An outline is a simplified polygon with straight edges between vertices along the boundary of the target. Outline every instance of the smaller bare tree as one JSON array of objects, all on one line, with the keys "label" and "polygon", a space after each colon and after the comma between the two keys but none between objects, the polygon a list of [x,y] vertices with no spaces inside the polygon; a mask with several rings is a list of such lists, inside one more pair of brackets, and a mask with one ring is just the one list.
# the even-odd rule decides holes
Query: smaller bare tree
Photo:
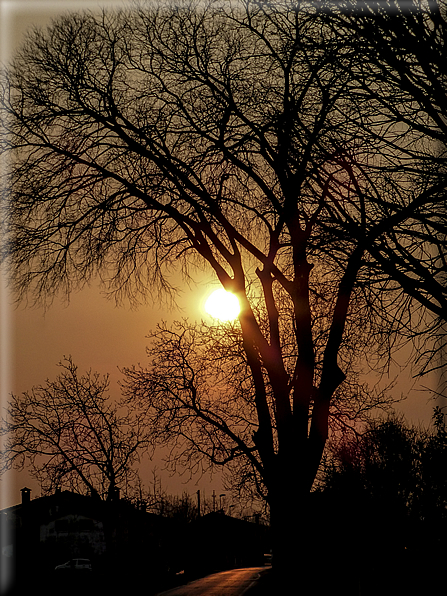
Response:
[{"label": "smaller bare tree", "polygon": [[[166,468],[172,473],[201,474],[218,469],[222,470],[225,489],[231,491],[235,499],[257,509],[262,508],[268,500],[267,475],[256,442],[258,427],[256,412],[256,386],[244,356],[243,337],[237,326],[231,323],[220,324],[194,323],[184,320],[175,322],[170,326],[163,322],[148,336],[150,342],[147,352],[150,363],[148,367],[138,366],[123,369],[124,379],[122,386],[123,398],[130,408],[141,413],[145,420],[148,436],[154,449],[168,447],[165,457]],[[332,438],[355,435],[357,426],[368,421],[372,411],[388,412],[396,400],[384,389],[370,389],[355,372],[355,360],[360,358],[353,346],[360,347],[360,341],[351,330],[350,342],[346,340],[341,356],[352,371],[342,387],[335,394],[329,415]],[[293,360],[293,342],[285,342],[284,353],[289,349],[289,360]],[[266,399],[270,409],[275,409],[269,386]]]},{"label": "smaller bare tree", "polygon": [[54,382],[47,380],[45,385],[35,387],[19,396],[13,394],[6,410],[6,417],[1,418],[0,435],[6,437],[4,449],[0,457],[0,475],[10,469],[27,469],[41,484],[44,493],[52,492],[55,488],[64,486],[82,493],[90,493],[108,501],[112,500],[118,489],[125,495],[129,495],[138,477],[135,467],[147,445],[147,435],[141,419],[137,413],[118,403],[112,403],[108,395],[109,379],[90,370],[82,376],[69,356],[59,363],[62,370]]}]

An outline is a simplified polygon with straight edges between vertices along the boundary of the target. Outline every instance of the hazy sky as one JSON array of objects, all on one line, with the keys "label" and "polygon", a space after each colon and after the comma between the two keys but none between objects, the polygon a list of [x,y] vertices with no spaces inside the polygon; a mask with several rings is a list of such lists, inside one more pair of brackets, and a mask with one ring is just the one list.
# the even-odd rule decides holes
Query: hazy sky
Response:
[{"label": "hazy sky", "polygon": [[[172,319],[186,317],[193,319],[207,318],[203,310],[203,302],[212,285],[210,277],[202,276],[201,284],[185,290],[179,301],[181,310],[169,311],[158,304],[150,303],[132,311],[128,305],[117,307],[102,296],[98,287],[94,286],[71,296],[69,305],[65,304],[63,296],[55,299],[53,305],[45,312],[39,308],[29,308],[24,303],[13,309],[4,286],[1,291],[1,353],[1,395],[3,404],[11,392],[21,392],[44,382],[46,378],[54,378],[58,371],[56,364],[65,356],[71,355],[81,371],[91,368],[103,374],[109,373],[111,378],[111,393],[119,393],[115,383],[119,377],[118,367],[145,362],[146,334],[162,319]],[[1,59],[5,62],[19,45],[25,33],[32,25],[45,26],[51,17],[66,11],[97,7],[99,3],[88,0],[58,0],[54,2],[35,0],[2,0],[1,5]],[[401,408],[413,423],[430,421],[433,403],[427,404],[428,394],[419,393],[420,385],[410,391],[411,384],[407,372],[403,372],[399,380],[399,389],[408,393],[408,400]],[[4,479],[0,486],[1,508],[19,501],[19,490],[26,482],[33,490],[33,497],[38,496],[39,488],[26,477],[13,474]],[[211,492],[212,487],[203,479],[199,486],[189,485],[188,490],[192,493],[201,488]],[[182,492],[183,486],[164,477],[167,489]],[[110,1],[102,5],[121,5],[125,3]],[[435,385],[437,380],[433,377],[430,382]],[[220,484],[216,484],[216,490],[221,490]]]},{"label": "hazy sky", "polygon": [[[56,297],[51,307],[45,311],[41,308],[33,308],[23,304],[13,307],[3,284],[1,296],[1,396],[3,406],[10,392],[19,393],[58,375],[57,363],[65,356],[71,355],[81,372],[90,368],[103,374],[110,374],[112,395],[118,395],[117,379],[121,378],[118,368],[146,362],[145,348],[147,344],[146,336],[155,325],[163,319],[171,320],[186,317],[193,319],[208,318],[203,309],[204,299],[216,283],[208,276],[202,275],[200,284],[185,289],[178,301],[179,309],[172,309],[150,301],[136,310],[132,310],[127,303],[119,307],[102,295],[98,284],[72,295],[68,306],[65,296]],[[24,35],[32,26],[45,27],[53,17],[68,11],[97,8],[99,3],[88,0],[58,0],[54,2],[35,0],[1,0],[1,62],[7,61],[20,45]],[[19,490],[25,483],[33,489],[33,497],[38,496],[39,488],[27,475],[14,473],[5,476],[0,485],[1,508],[17,502],[19,498]],[[210,485],[205,478],[198,486],[189,484],[187,488],[192,493],[201,487],[209,494],[214,486],[221,492],[221,484]],[[184,487],[182,483],[163,476],[163,481],[167,489],[181,492]],[[109,1],[101,4],[119,6],[122,2]],[[161,466],[161,462],[155,461],[148,467]],[[179,275],[178,285],[184,286]]]}]

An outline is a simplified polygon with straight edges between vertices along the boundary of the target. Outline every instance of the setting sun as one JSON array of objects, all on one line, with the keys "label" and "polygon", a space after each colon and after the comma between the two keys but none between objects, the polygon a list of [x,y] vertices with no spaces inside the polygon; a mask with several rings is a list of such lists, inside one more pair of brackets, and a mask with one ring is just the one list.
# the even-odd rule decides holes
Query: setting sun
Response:
[{"label": "setting sun", "polygon": [[214,318],[224,321],[236,319],[240,311],[239,301],[235,295],[222,289],[215,290],[207,299],[205,303],[205,311]]}]

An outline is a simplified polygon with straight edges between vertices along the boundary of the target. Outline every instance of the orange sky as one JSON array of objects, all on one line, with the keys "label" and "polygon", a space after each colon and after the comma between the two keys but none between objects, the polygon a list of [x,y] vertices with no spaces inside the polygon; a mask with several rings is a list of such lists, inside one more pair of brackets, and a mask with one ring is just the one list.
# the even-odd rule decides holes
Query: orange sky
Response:
[{"label": "orange sky", "polygon": [[[11,392],[19,393],[58,375],[57,363],[65,356],[71,355],[82,372],[90,368],[102,374],[110,374],[112,395],[118,395],[117,381],[120,377],[118,368],[138,363],[145,364],[146,335],[159,321],[188,317],[192,319],[208,318],[203,309],[203,302],[210,287],[209,276],[201,284],[186,290],[179,300],[179,310],[172,310],[150,302],[136,310],[131,310],[128,304],[118,308],[113,303],[102,296],[99,287],[88,288],[72,295],[68,307],[62,296],[55,299],[53,304],[46,312],[41,308],[27,308],[25,304],[13,307],[3,284],[0,293],[1,308],[0,313],[2,331],[0,336],[1,388],[2,405]],[[52,18],[65,12],[83,9],[95,10],[99,6],[122,6],[125,2],[110,0],[99,2],[95,0],[0,0],[0,52],[2,62],[6,62],[20,45],[26,32],[33,26],[45,27]],[[19,499],[19,490],[25,483],[33,489],[33,498],[39,495],[39,486],[24,473],[11,472],[0,481],[0,508],[16,503]],[[184,487],[181,481],[175,481],[164,475],[163,486],[169,491],[182,493]],[[193,484],[186,487],[191,494],[199,488],[205,489],[210,496],[213,488],[205,478],[198,487]],[[152,478],[151,469],[156,466],[160,469],[161,461],[155,461],[148,464],[148,482]],[[216,491],[223,492],[220,483],[215,483]]]},{"label": "orange sky", "polygon": [[[116,382],[120,376],[117,368],[145,362],[146,334],[162,319],[172,319],[186,317],[193,319],[207,318],[203,310],[203,302],[210,287],[211,277],[203,277],[201,284],[186,290],[178,302],[182,310],[171,311],[151,303],[132,311],[128,305],[119,308],[101,296],[98,288],[94,287],[72,295],[69,306],[65,306],[61,299],[56,299],[46,313],[41,309],[31,309],[21,305],[16,309],[9,305],[7,296],[3,288],[1,310],[2,338],[1,352],[2,366],[1,390],[3,403],[10,391],[21,392],[44,382],[46,378],[54,378],[58,371],[56,364],[65,356],[71,355],[81,371],[91,368],[103,374],[109,373],[111,378],[111,392],[118,392]],[[79,8],[95,7],[98,3],[87,0],[59,0],[52,2],[37,0],[2,0],[1,5],[1,50],[2,60],[6,59],[19,44],[26,30],[33,24],[42,26],[56,13]],[[401,408],[413,423],[430,421],[433,403],[427,404],[428,395],[414,390],[409,393],[409,398]],[[38,496],[40,489],[25,476],[9,475],[0,484],[1,508],[19,502],[19,490],[26,482],[33,490],[33,497]],[[191,483],[187,488],[192,495],[198,488],[205,489],[210,496],[213,487],[204,479],[198,487]],[[185,488],[182,484],[165,478],[167,490],[180,492]],[[405,391],[410,385],[407,372],[403,372],[399,381],[400,390]],[[431,384],[436,386],[436,378],[432,376]],[[221,485],[216,483],[216,490],[221,491]],[[106,4],[120,4],[109,0]]]}]

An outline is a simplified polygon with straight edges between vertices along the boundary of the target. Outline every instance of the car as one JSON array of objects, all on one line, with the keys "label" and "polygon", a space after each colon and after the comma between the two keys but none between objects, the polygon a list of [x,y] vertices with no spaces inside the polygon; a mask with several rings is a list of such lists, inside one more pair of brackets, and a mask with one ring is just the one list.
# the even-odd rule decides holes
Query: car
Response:
[{"label": "car", "polygon": [[92,571],[91,561],[89,559],[81,558],[76,558],[70,560],[63,564],[58,565],[55,567],[55,571]]}]

